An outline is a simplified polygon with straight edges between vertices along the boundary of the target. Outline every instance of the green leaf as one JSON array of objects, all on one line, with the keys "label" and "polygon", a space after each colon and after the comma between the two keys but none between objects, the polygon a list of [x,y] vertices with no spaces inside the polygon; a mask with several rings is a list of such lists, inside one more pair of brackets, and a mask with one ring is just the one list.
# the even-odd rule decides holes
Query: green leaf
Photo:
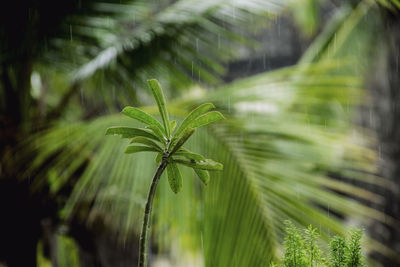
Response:
[{"label": "green leaf", "polygon": [[157,80],[155,79],[147,80],[157,103],[159,111],[161,115],[163,122],[165,130],[166,135],[169,140],[170,136],[170,129],[168,112],[167,112],[165,99],[162,91],[161,86]]},{"label": "green leaf", "polygon": [[177,123],[174,119],[173,121],[170,121],[170,125],[171,133],[173,133],[176,127]]},{"label": "green leaf", "polygon": [[173,154],[181,148],[181,147],[188,139],[194,132],[195,130],[193,128],[189,127],[187,127],[180,138],[178,139],[176,143],[173,147],[170,153],[171,155]]},{"label": "green leaf", "polygon": [[216,111],[211,111],[213,112],[209,112],[201,116],[195,120],[191,123],[190,122],[190,127],[195,128],[201,127],[213,123],[222,119],[224,119],[224,117],[220,112]]},{"label": "green leaf", "polygon": [[186,150],[182,150],[182,149],[174,153],[174,156],[181,156],[186,158],[190,160],[200,161],[204,161],[205,159],[202,155],[195,153],[192,152],[185,149]]},{"label": "green leaf", "polygon": [[177,159],[173,159],[173,163],[174,162],[185,165],[192,168],[205,170],[214,171],[221,171],[223,170],[223,166],[221,163],[213,161],[214,160],[208,159],[207,159],[204,161],[197,162],[193,160],[191,161]]},{"label": "green leaf", "polygon": [[162,152],[162,149],[158,144],[151,140],[145,137],[139,136],[134,138],[133,138],[130,143],[131,144],[133,143],[137,143],[145,145],[153,148],[159,151],[160,152]]},{"label": "green leaf", "polygon": [[144,123],[148,125],[153,125],[160,129],[162,131],[164,130],[161,124],[157,120],[147,113],[137,108],[133,107],[126,107],[120,112],[123,114],[129,117]]},{"label": "green leaf", "polygon": [[149,138],[154,140],[158,140],[157,136],[156,136],[149,132],[144,129],[127,127],[120,127],[116,126],[118,127],[111,127],[106,130],[106,135],[120,135],[122,139],[123,138],[133,138],[139,136],[141,136]]},{"label": "green leaf", "polygon": [[211,103],[206,103],[199,106],[190,112],[182,122],[175,134],[175,136],[179,136],[185,129],[185,128],[189,126],[190,123],[206,112],[216,107]]},{"label": "green leaf", "polygon": [[157,155],[155,159],[156,164],[159,165],[161,163],[163,155],[162,153],[157,153]]},{"label": "green leaf", "polygon": [[154,135],[158,137],[158,140],[164,144],[166,144],[167,137],[166,139],[165,135],[162,130],[161,130],[157,127],[153,125],[149,125],[145,127],[152,131]]},{"label": "green leaf", "polygon": [[144,152],[149,151],[154,152],[158,152],[155,148],[146,146],[137,146],[131,145],[133,146],[128,146],[125,151],[126,154],[130,154],[140,152]]},{"label": "green leaf", "polygon": [[210,179],[210,175],[209,175],[208,171],[200,169],[194,168],[194,170],[197,175],[203,183],[204,185],[208,185]]},{"label": "green leaf", "polygon": [[178,166],[174,163],[172,162],[167,165],[167,167],[168,181],[171,189],[174,193],[178,193],[181,190],[182,186],[182,179]]}]

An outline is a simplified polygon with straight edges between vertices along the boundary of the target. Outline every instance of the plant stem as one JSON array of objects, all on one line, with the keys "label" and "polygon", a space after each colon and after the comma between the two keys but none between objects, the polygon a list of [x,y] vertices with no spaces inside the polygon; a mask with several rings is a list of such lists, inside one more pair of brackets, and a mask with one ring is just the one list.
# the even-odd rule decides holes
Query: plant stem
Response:
[{"label": "plant stem", "polygon": [[141,234],[140,238],[139,251],[139,256],[138,267],[147,267],[148,263],[148,237],[150,226],[151,213],[152,209],[152,205],[158,182],[160,178],[168,163],[167,158],[163,158],[153,178],[148,195],[146,204],[145,209],[144,217]]}]

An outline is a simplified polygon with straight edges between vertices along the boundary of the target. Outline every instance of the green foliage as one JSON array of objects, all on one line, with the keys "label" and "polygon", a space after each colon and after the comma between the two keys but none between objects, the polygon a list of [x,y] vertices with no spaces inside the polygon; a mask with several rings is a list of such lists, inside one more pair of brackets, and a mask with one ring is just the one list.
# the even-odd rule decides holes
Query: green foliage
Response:
[{"label": "green foliage", "polygon": [[164,127],[164,131],[166,135],[167,140],[170,140],[170,134],[171,130],[170,129],[170,124],[173,122],[169,120],[169,116],[166,107],[165,99],[160,85],[158,81],[154,79],[152,79],[148,81],[148,83],[151,89],[159,110],[159,112],[161,115]]},{"label": "green foliage", "polygon": [[168,180],[171,189],[174,193],[178,193],[181,190],[182,186],[182,178],[179,170],[176,163],[173,162],[173,163],[168,164],[167,168]]},{"label": "green foliage", "polygon": [[363,258],[362,253],[362,248],[360,242],[363,235],[363,231],[359,229],[355,229],[351,231],[350,235],[350,239],[347,246],[348,247],[347,252],[347,267],[360,267],[364,266]]},{"label": "green foliage", "polygon": [[208,111],[215,108],[215,106],[211,103],[205,103],[199,106],[189,113],[178,128],[176,132],[176,136],[180,136],[180,135],[183,131],[186,128],[195,120],[200,116],[207,112]]},{"label": "green foliage", "polygon": [[[319,234],[315,228],[311,225],[305,230],[303,235],[290,221],[285,221],[286,229],[286,234],[284,243],[285,251],[284,257],[282,261],[284,267],[315,267],[319,266],[340,267],[360,267],[364,266],[362,252],[362,248],[360,243],[363,231],[359,229],[352,230],[349,234],[350,236],[348,242],[342,236],[334,236],[330,242],[330,251],[329,260],[325,259],[321,250],[318,245],[319,238]],[[270,262],[270,266],[277,266],[274,262]]]},{"label": "green foliage", "polygon": [[323,257],[322,259],[321,251],[317,243],[318,242],[319,234],[317,231],[318,230],[311,225],[305,230],[304,240],[305,238],[305,245],[306,257],[309,264],[307,265],[312,267],[315,266],[319,266],[319,264],[323,262]]},{"label": "green foliage", "polygon": [[283,261],[285,267],[303,267],[307,266],[305,250],[305,246],[303,238],[300,232],[290,221],[285,222],[286,226],[286,235],[284,244],[285,248],[284,260]]},{"label": "green foliage", "polygon": [[153,79],[148,81],[150,87],[157,104],[162,120],[162,126],[158,120],[142,110],[132,107],[125,107],[121,113],[133,119],[146,124],[148,128],[109,127],[106,131],[106,135],[119,135],[123,138],[132,138],[131,143],[136,143],[140,145],[130,145],[126,148],[125,153],[129,154],[149,151],[158,152],[156,160],[159,165],[163,160],[168,164],[167,169],[169,185],[171,189],[174,193],[178,193],[182,187],[182,178],[179,170],[177,164],[185,165],[192,168],[204,184],[208,184],[209,178],[208,171],[221,171],[223,168],[222,164],[206,158],[198,154],[193,153],[182,147],[193,134],[197,128],[211,124],[224,118],[220,112],[214,111],[207,112],[211,109],[216,107],[212,104],[208,103],[201,105],[192,111],[183,121],[174,135],[173,133],[176,126],[176,121],[169,120],[169,116],[166,106],[166,102],[160,85],[157,80]]},{"label": "green foliage", "polygon": [[346,261],[346,251],[348,250],[347,246],[346,241],[343,237],[339,236],[336,236],[331,239],[330,244],[330,256],[331,266],[334,267],[345,267]]}]

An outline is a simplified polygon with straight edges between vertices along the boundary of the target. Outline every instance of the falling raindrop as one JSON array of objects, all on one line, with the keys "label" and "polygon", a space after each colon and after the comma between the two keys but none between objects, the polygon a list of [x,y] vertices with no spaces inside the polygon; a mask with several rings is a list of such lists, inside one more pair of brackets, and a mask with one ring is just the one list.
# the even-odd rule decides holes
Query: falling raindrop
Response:
[{"label": "falling raindrop", "polygon": [[83,105],[84,103],[84,99],[83,90],[81,87],[80,92],[80,100]]},{"label": "falling raindrop", "polygon": [[198,72],[198,81],[200,84],[201,78],[200,69]]},{"label": "falling raindrop", "polygon": [[194,67],[194,64],[192,60],[191,65],[191,74],[193,78]]},{"label": "falling raindrop", "polygon": [[380,161],[382,159],[381,152],[381,145],[379,145],[378,148],[378,155]]},{"label": "falling raindrop", "polygon": [[335,32],[334,37],[334,52],[336,52],[336,47],[337,39],[337,35]]},{"label": "falling raindrop", "polygon": [[277,18],[277,22],[278,30],[278,36],[282,35],[281,34],[280,24],[280,20],[278,16]]},{"label": "falling raindrop", "polygon": [[70,39],[71,43],[73,39],[72,36],[72,25],[70,25]]},{"label": "falling raindrop", "polygon": [[201,232],[201,247],[203,251],[204,249],[203,236],[203,232]]},{"label": "falling raindrop", "polygon": [[263,68],[266,69],[266,55],[264,52],[263,57]]},{"label": "falling raindrop", "polygon": [[199,46],[198,42],[198,38],[196,38],[196,50],[198,53]]},{"label": "falling raindrop", "polygon": [[372,109],[369,110],[370,125],[373,127],[374,127],[373,118]]}]

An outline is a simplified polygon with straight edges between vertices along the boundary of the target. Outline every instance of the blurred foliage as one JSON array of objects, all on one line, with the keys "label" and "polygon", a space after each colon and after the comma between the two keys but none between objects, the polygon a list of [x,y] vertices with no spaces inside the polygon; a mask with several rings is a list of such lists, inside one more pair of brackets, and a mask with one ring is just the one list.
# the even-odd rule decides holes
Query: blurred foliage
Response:
[{"label": "blurred foliage", "polygon": [[[182,255],[204,255],[204,266],[264,266],[282,254],[280,245],[285,233],[283,221],[289,218],[294,224],[305,226],[312,224],[318,226],[322,239],[327,242],[332,233],[343,234],[347,231],[344,217],[368,224],[372,219],[394,224],[399,223],[366,204],[382,204],[382,197],[350,183],[354,180],[367,184],[390,187],[385,180],[378,177],[373,163],[376,156],[370,148],[372,141],[351,123],[354,118],[354,107],[366,98],[362,89],[363,76],[370,63],[370,53],[381,27],[376,2],[364,0],[355,6],[343,2],[296,66],[254,76],[225,85],[219,81],[224,72],[223,63],[237,56],[238,43],[249,42],[243,31],[253,32],[251,27],[281,9],[284,1],[241,0],[237,1],[136,1],[109,1],[92,3],[61,23],[61,30],[46,45],[34,65],[32,77],[32,98],[39,103],[44,101],[45,115],[40,116],[46,123],[44,129],[36,130],[35,112],[30,113],[34,130],[20,144],[17,151],[25,167],[21,170],[30,181],[32,191],[50,187],[49,198],[55,198],[60,202],[59,219],[66,224],[72,220],[79,220],[91,226],[100,219],[111,233],[122,242],[136,239],[139,233],[145,197],[155,165],[154,158],[146,154],[129,156],[123,154],[127,143],[115,138],[104,138],[105,129],[116,124],[137,127],[141,125],[118,115],[104,115],[125,105],[143,105],[143,109],[152,114],[156,111],[149,98],[143,82],[150,78],[158,78],[168,89],[168,96],[173,100],[169,109],[172,119],[179,121],[196,105],[210,101],[226,116],[227,121],[200,131],[188,144],[188,148],[224,163],[224,172],[214,174],[206,191],[190,170],[182,169],[184,188],[178,196],[171,193],[165,178],[161,179],[155,201],[153,237],[161,252],[169,253],[172,261],[178,262]],[[297,19],[307,34],[313,34],[319,24],[315,1],[306,1]],[[60,238],[60,259],[75,265],[77,256],[72,242]],[[377,250],[386,255],[399,258],[390,249],[367,237],[365,248]],[[399,1],[379,1],[394,7]]]},{"label": "blurred foliage", "polygon": [[69,266],[79,267],[80,265],[79,254],[76,243],[73,239],[67,236],[61,234],[56,236],[57,240],[57,260],[58,258],[57,266],[64,267],[71,267]]}]

